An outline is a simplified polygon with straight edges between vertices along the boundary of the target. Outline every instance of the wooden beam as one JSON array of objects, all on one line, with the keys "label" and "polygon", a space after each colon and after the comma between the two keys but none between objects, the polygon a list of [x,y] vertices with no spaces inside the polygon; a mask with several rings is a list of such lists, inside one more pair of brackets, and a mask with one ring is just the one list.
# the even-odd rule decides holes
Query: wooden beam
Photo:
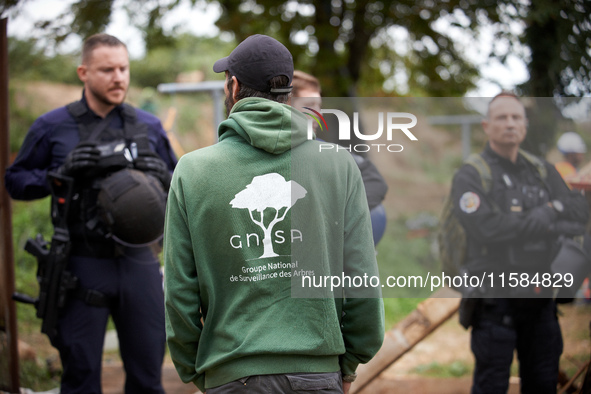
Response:
[{"label": "wooden beam", "polygon": [[351,387],[350,394],[361,393],[372,393],[371,383],[386,369],[451,317],[459,308],[461,298],[458,292],[448,288],[442,288],[435,292],[431,297],[420,303],[414,311],[385,334],[383,345],[374,358],[368,363],[359,366],[357,370],[358,377]]}]

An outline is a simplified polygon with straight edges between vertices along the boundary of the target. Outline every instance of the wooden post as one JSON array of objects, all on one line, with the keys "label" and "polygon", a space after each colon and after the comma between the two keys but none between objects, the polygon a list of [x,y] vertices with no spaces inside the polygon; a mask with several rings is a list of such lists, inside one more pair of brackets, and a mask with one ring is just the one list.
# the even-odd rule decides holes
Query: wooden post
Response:
[{"label": "wooden post", "polygon": [[452,316],[459,309],[460,299],[459,293],[448,288],[442,288],[437,291],[429,298],[419,304],[416,309],[394,327],[386,333],[382,347],[369,363],[360,365],[357,370],[358,377],[351,387],[350,394],[361,393],[372,393],[370,383],[392,364]]},{"label": "wooden post", "polygon": [[[12,236],[11,201],[5,188],[1,186],[0,191],[0,272],[0,361],[0,367],[6,371],[0,371],[0,387],[12,393],[19,393],[19,366],[17,340],[16,313],[15,303],[11,300],[14,289],[14,264]],[[0,19],[0,181],[4,183],[4,174],[10,158],[8,107],[8,52],[7,29],[7,18]]]}]

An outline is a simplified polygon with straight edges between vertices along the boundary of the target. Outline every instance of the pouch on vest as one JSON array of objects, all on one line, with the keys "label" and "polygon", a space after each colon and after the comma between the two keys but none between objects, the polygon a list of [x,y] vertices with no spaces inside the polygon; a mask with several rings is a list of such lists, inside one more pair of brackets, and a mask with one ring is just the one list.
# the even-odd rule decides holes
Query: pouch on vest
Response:
[{"label": "pouch on vest", "polygon": [[587,235],[581,240],[579,236],[575,239],[565,237],[561,237],[561,248],[551,264],[552,282],[560,286],[556,298],[569,300],[574,298],[578,289],[580,288],[585,278],[591,274],[591,258],[584,249],[581,241],[586,242],[591,241],[590,237]]}]

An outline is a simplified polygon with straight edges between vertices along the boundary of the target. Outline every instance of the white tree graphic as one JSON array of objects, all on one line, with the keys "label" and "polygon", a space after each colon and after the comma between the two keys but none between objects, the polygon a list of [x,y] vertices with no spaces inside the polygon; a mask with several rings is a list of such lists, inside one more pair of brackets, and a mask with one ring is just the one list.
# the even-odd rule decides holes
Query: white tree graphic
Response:
[{"label": "white tree graphic", "polygon": [[[305,196],[308,192],[300,185],[294,181],[286,181],[284,177],[277,173],[271,173],[254,177],[249,185],[243,190],[235,195],[235,198],[229,203],[233,208],[248,209],[252,221],[260,227],[263,231],[263,240],[264,252],[261,258],[279,256],[273,251],[272,234],[272,230],[275,224],[283,220],[290,209],[297,201]],[[275,216],[266,226],[264,222],[264,211],[267,209],[275,209]],[[255,218],[255,211],[258,212],[259,219]]]}]

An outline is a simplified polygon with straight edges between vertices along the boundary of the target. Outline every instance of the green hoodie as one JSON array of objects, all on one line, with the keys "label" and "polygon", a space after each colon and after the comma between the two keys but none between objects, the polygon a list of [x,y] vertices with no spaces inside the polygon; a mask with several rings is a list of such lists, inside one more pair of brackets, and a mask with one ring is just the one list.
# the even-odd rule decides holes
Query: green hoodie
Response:
[{"label": "green hoodie", "polygon": [[164,238],[166,325],[168,349],[183,382],[193,381],[201,391],[250,375],[340,371],[344,374],[353,374],[358,364],[368,362],[381,346],[384,332],[383,303],[376,288],[356,293],[348,289],[331,292],[326,287],[302,288],[302,277],[326,275],[378,276],[368,207],[359,170],[350,154],[342,149],[320,150],[321,142],[307,139],[307,117],[286,105],[259,98],[246,98],[235,104],[228,119],[219,126],[219,143],[184,155],[175,168],[168,199]]}]

